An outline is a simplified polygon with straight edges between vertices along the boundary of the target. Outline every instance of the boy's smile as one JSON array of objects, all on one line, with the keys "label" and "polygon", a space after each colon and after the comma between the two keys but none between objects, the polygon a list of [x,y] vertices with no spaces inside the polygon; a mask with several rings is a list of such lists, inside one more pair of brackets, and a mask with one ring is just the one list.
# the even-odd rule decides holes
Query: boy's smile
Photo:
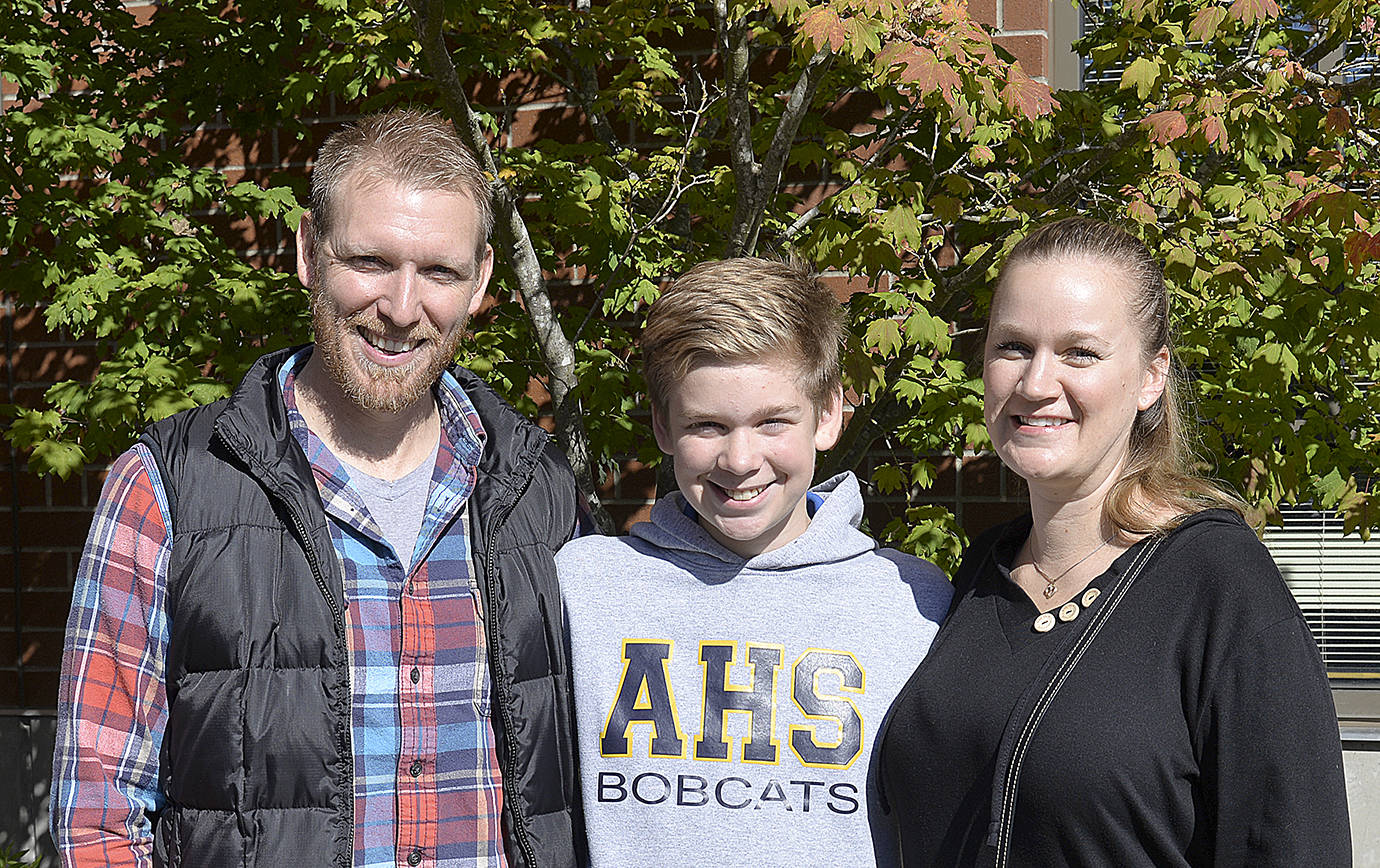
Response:
[{"label": "boy's smile", "polygon": [[674,459],[677,484],[709,533],[726,547],[745,558],[781,547],[803,533],[809,523],[805,496],[812,481],[816,451],[833,447],[841,428],[841,393],[836,389],[825,406],[819,409],[801,388],[799,366],[779,357],[759,361],[697,364],[670,390],[665,413],[654,411],[654,429],[659,447]]}]

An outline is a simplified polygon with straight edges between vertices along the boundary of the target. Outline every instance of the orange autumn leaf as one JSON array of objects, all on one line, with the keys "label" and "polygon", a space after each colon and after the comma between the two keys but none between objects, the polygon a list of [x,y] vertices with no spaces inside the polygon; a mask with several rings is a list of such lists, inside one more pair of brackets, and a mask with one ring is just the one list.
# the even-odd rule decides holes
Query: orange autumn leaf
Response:
[{"label": "orange autumn leaf", "polygon": [[1013,64],[1009,74],[1007,86],[1001,90],[1001,98],[1008,107],[1021,113],[1027,118],[1032,119],[1050,112],[1060,104],[1053,96],[1049,85],[1041,83],[1026,75],[1018,61]]},{"label": "orange autumn leaf", "polygon": [[803,17],[799,25],[801,34],[813,41],[816,46],[828,45],[832,51],[838,52],[846,43],[849,35],[847,26],[837,12],[825,5],[812,10]]},{"label": "orange autumn leaf", "polygon": [[1280,8],[1276,0],[1234,0],[1229,9],[1230,16],[1247,26],[1251,26],[1260,21],[1278,17],[1280,13]]},{"label": "orange autumn leaf", "polygon": [[1229,145],[1224,124],[1222,118],[1218,116],[1211,116],[1203,119],[1201,123],[1201,130],[1205,140],[1209,145],[1213,145],[1220,151],[1225,153],[1229,149]]},{"label": "orange autumn leaf", "polygon": [[1151,140],[1157,144],[1166,144],[1185,135],[1188,130],[1186,119],[1181,111],[1167,110],[1153,113],[1142,120],[1141,125],[1148,128]]},{"label": "orange autumn leaf", "polygon": [[1347,260],[1354,270],[1359,270],[1362,265],[1368,261],[1380,258],[1380,233],[1372,234],[1362,231],[1358,231],[1347,238],[1344,243]]}]

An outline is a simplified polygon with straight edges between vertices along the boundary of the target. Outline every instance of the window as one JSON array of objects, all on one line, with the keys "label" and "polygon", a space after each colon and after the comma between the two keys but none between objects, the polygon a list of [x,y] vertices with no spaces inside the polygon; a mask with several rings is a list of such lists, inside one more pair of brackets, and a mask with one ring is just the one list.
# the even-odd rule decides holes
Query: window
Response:
[{"label": "window", "polygon": [[1355,535],[1343,535],[1341,519],[1303,507],[1288,507],[1283,512],[1283,527],[1269,527],[1263,537],[1315,636],[1331,680],[1344,738],[1357,741],[1380,741],[1380,536],[1366,541]]}]

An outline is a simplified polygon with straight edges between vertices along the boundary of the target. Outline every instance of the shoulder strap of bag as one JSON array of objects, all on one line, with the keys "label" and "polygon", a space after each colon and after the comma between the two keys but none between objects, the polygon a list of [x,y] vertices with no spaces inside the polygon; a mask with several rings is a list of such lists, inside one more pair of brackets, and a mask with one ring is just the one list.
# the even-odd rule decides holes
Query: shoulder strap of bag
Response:
[{"label": "shoulder strap of bag", "polygon": [[1008,720],[998,751],[993,783],[989,833],[979,860],[980,865],[1002,868],[1007,864],[1021,766],[1034,733],[1057,693],[1095,640],[1113,611],[1120,605],[1130,588],[1162,542],[1164,536],[1156,535],[1147,542],[1125,573],[1118,578],[1100,606],[1091,611],[1088,618],[1067,632],[1064,642],[1050,657],[1019,698]]}]

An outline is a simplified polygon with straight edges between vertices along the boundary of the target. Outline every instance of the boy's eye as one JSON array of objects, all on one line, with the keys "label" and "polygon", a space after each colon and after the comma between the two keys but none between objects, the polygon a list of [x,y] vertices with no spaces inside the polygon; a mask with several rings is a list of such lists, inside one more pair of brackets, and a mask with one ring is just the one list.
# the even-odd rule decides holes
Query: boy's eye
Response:
[{"label": "boy's eye", "polygon": [[710,433],[726,430],[725,426],[719,423],[708,420],[698,420],[688,424],[687,427],[690,431]]}]

